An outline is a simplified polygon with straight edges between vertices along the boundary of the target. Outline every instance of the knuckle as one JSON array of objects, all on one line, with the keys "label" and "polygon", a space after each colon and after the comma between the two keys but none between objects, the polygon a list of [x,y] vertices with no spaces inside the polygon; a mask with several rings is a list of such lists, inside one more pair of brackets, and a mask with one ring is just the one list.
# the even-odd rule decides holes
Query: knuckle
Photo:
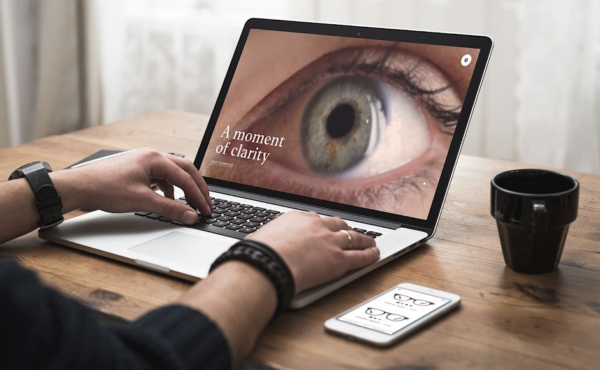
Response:
[{"label": "knuckle", "polygon": [[337,223],[342,224],[346,225],[345,221],[340,218],[341,217],[336,216],[331,218]]},{"label": "knuckle", "polygon": [[192,161],[188,159],[185,159],[183,165],[183,166],[187,171],[191,172],[196,171],[196,168]]},{"label": "knuckle", "polygon": [[337,261],[342,260],[345,258],[345,254],[343,250],[338,248],[335,248],[333,251],[333,258]]},{"label": "knuckle", "polygon": [[325,228],[326,228],[324,221],[319,217],[315,218],[310,217],[309,224],[312,227],[320,229]]},{"label": "knuckle", "polygon": [[[336,233],[333,232],[329,230],[328,230],[324,233],[323,237],[329,244],[333,244],[337,247],[339,243],[338,240]],[[337,248],[335,249],[341,251],[341,249],[337,249]]]},{"label": "knuckle", "polygon": [[147,158],[152,159],[159,157],[159,156],[162,157],[162,155],[157,150],[150,148],[146,148],[148,149],[143,149],[142,155]]},{"label": "knuckle", "polygon": [[179,205],[179,203],[175,201],[167,201],[169,202],[165,202],[165,204],[163,208],[163,216],[169,216],[174,215]]},{"label": "knuckle", "polygon": [[190,187],[192,185],[195,185],[195,183],[192,176],[189,173],[185,172],[183,174],[185,183],[186,182],[189,183]]},{"label": "knuckle", "polygon": [[145,199],[147,198],[149,194],[147,190],[150,190],[143,187],[136,186],[134,187],[129,189],[127,192],[132,195],[131,199]]}]

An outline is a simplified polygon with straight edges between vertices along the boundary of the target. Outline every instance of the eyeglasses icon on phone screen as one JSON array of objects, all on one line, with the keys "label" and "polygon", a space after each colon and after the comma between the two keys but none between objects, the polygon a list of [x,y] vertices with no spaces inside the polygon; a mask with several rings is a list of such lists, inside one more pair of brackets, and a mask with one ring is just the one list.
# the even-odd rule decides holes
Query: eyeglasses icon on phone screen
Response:
[{"label": "eyeglasses icon on phone screen", "polygon": [[386,319],[390,321],[397,322],[405,320],[409,319],[408,318],[404,316],[391,313],[381,310],[373,308],[366,308],[368,309],[364,312],[367,314],[373,316],[380,316],[385,315]]},{"label": "eyeglasses icon on phone screen", "polygon": [[405,302],[411,301],[412,300],[415,305],[420,306],[427,306],[432,305],[435,303],[424,300],[416,299],[415,299],[409,296],[404,295],[396,293],[395,295],[394,293],[394,299],[398,301]]}]

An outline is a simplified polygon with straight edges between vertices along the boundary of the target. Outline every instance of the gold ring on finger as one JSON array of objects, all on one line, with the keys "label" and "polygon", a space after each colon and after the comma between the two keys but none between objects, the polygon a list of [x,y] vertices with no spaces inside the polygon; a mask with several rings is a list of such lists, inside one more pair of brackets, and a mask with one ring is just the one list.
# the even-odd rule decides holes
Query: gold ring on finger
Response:
[{"label": "gold ring on finger", "polygon": [[339,230],[346,234],[348,238],[348,245],[347,249],[350,250],[352,249],[353,243],[353,239],[349,231],[345,230]]}]

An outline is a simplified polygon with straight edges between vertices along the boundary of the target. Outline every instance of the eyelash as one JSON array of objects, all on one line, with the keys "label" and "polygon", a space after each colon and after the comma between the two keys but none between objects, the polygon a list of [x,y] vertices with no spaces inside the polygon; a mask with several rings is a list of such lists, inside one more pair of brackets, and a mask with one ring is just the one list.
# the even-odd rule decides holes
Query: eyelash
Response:
[{"label": "eyelash", "polygon": [[[341,72],[348,73],[354,70],[366,76],[374,76],[387,79],[399,85],[408,93],[419,101],[426,109],[429,113],[440,125],[440,131],[448,135],[453,135],[457,123],[460,116],[462,106],[452,107],[448,107],[436,101],[435,96],[453,87],[454,82],[435,90],[429,90],[421,87],[413,73],[416,67],[407,72],[386,68],[385,63],[390,55],[396,50],[403,50],[398,48],[388,48],[387,52],[377,61],[371,63],[357,62],[361,55],[359,51],[353,60],[347,63],[340,63],[336,61],[332,66],[325,71],[310,78],[305,80],[296,87],[291,90],[276,106],[280,106],[299,95],[303,91],[329,75],[333,75]],[[337,54],[343,53],[347,49],[341,49],[334,52]]]}]

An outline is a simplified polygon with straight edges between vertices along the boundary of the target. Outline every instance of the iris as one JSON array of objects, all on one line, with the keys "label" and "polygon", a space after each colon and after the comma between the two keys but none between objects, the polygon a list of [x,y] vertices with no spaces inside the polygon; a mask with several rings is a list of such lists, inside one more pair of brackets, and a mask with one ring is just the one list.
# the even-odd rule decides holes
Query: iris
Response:
[{"label": "iris", "polygon": [[377,145],[385,129],[387,120],[379,81],[371,78],[359,76],[335,78],[320,88],[314,95],[308,104],[302,119],[300,140],[305,159],[313,171],[326,174],[337,174],[351,168],[361,162]]}]

